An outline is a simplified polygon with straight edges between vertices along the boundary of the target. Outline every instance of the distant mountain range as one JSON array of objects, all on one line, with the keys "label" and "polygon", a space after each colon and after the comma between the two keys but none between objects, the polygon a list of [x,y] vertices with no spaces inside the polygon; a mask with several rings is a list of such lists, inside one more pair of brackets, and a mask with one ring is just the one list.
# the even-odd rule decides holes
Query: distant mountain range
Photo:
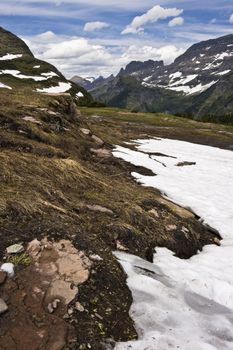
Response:
[{"label": "distant mountain range", "polygon": [[92,96],[82,87],[68,80],[52,65],[44,61],[35,58],[25,42],[13,34],[0,27],[0,92],[8,91],[24,93],[26,95],[33,93],[48,94],[59,94],[66,93],[71,95],[76,103],[80,105],[90,105],[94,103]]},{"label": "distant mountain range", "polygon": [[85,86],[95,99],[106,104],[107,106],[127,108],[134,111],[161,112],[166,112],[174,114],[187,115],[193,116],[197,119],[208,119],[215,118],[223,121],[233,115],[233,35],[228,35],[219,38],[201,42],[193,45],[182,55],[177,58],[171,65],[164,65],[163,61],[155,61],[151,60],[144,62],[134,61],[130,63],[115,76],[111,76],[106,79],[102,77],[87,83],[79,80],[80,85]]}]

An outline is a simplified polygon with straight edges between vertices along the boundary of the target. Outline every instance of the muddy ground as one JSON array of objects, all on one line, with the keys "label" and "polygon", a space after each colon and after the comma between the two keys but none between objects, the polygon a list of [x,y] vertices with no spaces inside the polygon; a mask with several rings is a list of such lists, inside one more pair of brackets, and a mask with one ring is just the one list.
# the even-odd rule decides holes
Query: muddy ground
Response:
[{"label": "muddy ground", "polygon": [[[149,123],[135,115],[135,122],[131,113],[122,115],[112,111],[107,114],[101,110],[78,110],[67,96],[31,98],[30,103],[17,96],[13,104],[2,94],[0,105],[0,161],[2,170],[0,176],[0,262],[13,262],[15,266],[15,277],[4,280],[0,286],[0,296],[7,304],[8,310],[0,315],[0,349],[8,350],[95,349],[113,348],[115,342],[136,339],[137,335],[128,313],[132,300],[131,294],[126,285],[126,276],[111,252],[120,249],[138,255],[151,261],[154,248],[162,246],[172,249],[180,258],[189,258],[206,244],[221,244],[219,235],[203,225],[194,214],[162,198],[160,193],[154,189],[140,187],[131,177],[133,167],[111,156],[112,145],[142,137],[170,137],[232,149],[233,139],[231,131],[221,126],[215,126],[182,120],[173,125],[172,117],[162,116]],[[67,254],[69,258],[75,254],[85,260],[86,279],[76,280],[69,277],[69,271],[60,270],[59,256],[67,250],[66,244],[71,245],[76,252],[68,250]],[[64,297],[59,287],[57,295],[53,294],[49,301],[46,297],[57,279],[62,283],[69,283],[71,299]],[[49,243],[35,260],[27,248],[28,243],[35,239],[43,243],[46,237]],[[6,247],[16,243],[23,243],[24,252],[13,256],[6,254]],[[51,311],[51,304],[59,298],[58,305]],[[52,247],[61,244],[55,255]],[[46,274],[41,266],[43,262],[47,267]],[[144,173],[146,169],[140,168],[138,172]],[[69,243],[61,245],[62,239]]]}]

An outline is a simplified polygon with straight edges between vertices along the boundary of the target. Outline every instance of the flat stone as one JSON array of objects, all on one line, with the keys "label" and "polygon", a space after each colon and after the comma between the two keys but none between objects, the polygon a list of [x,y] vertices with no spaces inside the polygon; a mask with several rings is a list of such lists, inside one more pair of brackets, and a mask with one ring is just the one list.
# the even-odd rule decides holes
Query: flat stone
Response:
[{"label": "flat stone", "polygon": [[182,207],[164,198],[160,197],[158,197],[157,200],[158,202],[167,206],[168,207],[175,213],[179,216],[183,218],[189,218],[191,219],[195,217],[194,213],[193,212],[188,210],[188,209]]},{"label": "flat stone", "polygon": [[0,315],[7,311],[8,309],[8,307],[5,302],[1,297],[0,300]]},{"label": "flat stone", "polygon": [[7,254],[18,254],[23,252],[24,250],[24,248],[22,244],[15,244],[13,245],[12,245],[6,248]]},{"label": "flat stone", "polygon": [[42,123],[34,118],[35,117],[30,116],[26,116],[22,118],[24,120],[35,124],[42,125]]},{"label": "flat stone", "polygon": [[7,273],[4,271],[0,271],[0,285],[4,283],[7,277]]},{"label": "flat stone", "polygon": [[96,143],[101,146],[104,144],[104,141],[95,135],[92,135],[93,142],[94,140],[95,142]]},{"label": "flat stone", "polygon": [[99,212],[109,214],[114,214],[113,211],[107,208],[103,207],[99,205],[85,205],[87,206],[85,207],[91,211]]},{"label": "flat stone", "polygon": [[82,307],[81,303],[77,302],[75,304],[75,309],[80,312],[84,312],[85,310],[83,306]]},{"label": "flat stone", "polygon": [[107,158],[111,157],[112,153],[111,154],[111,150],[105,148],[101,148],[97,149],[91,148],[90,151],[98,156],[98,157],[103,158]]},{"label": "flat stone", "polygon": [[52,282],[47,292],[47,298],[55,299],[57,296],[61,299],[63,299],[64,303],[67,305],[73,300],[78,292],[78,288],[74,286],[71,289],[71,284],[72,283],[61,280],[56,280]]}]

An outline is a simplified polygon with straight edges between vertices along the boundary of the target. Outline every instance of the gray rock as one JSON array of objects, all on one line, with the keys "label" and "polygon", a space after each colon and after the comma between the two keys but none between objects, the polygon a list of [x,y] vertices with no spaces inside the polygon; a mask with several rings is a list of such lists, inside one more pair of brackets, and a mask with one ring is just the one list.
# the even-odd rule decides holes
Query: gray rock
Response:
[{"label": "gray rock", "polygon": [[94,140],[95,142],[95,143],[101,146],[104,144],[104,141],[95,135],[92,135],[93,142]]},{"label": "gray rock", "polygon": [[10,246],[6,248],[7,253],[10,254],[18,254],[23,252],[24,250],[24,248],[22,244],[21,243],[19,244],[15,244]]}]

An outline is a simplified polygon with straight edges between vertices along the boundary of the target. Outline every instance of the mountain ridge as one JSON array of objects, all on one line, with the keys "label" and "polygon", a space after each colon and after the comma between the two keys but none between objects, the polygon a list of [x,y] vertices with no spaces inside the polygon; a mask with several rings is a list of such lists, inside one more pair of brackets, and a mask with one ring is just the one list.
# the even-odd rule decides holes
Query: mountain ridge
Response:
[{"label": "mountain ridge", "polygon": [[124,69],[122,68],[116,76],[110,80],[104,80],[96,86],[94,81],[88,89],[93,97],[109,106],[127,108],[137,111],[148,112],[168,112],[172,114],[178,114],[190,116],[197,119],[210,118],[223,120],[225,114],[228,119],[233,115],[232,89],[233,73],[233,33],[219,38],[207,40],[193,45],[180,56],[175,59],[173,63],[165,66],[163,61],[157,61],[149,60],[144,62],[136,61],[130,62]]}]

